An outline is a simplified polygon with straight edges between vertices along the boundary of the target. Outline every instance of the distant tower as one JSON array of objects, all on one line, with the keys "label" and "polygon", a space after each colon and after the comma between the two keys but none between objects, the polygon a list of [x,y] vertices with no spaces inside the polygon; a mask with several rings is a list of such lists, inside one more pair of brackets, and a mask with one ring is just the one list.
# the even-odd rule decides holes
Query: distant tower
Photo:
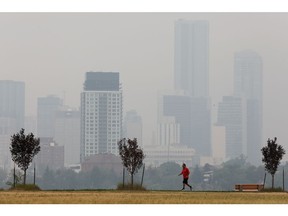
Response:
[{"label": "distant tower", "polygon": [[218,118],[218,124],[226,127],[226,158],[234,158],[242,154],[246,156],[248,161],[249,162],[255,165],[259,165],[261,163],[261,159],[262,127],[262,59],[258,54],[252,51],[244,51],[235,53],[234,58],[234,94],[231,96],[227,96],[223,97],[223,101],[219,103]]},{"label": "distant tower", "polygon": [[80,153],[80,161],[83,162],[87,156],[102,153],[109,153],[118,154],[117,142],[122,138],[122,90],[119,81],[119,72],[87,72],[83,91],[81,94],[81,129],[80,138],[81,142]]},{"label": "distant tower", "polygon": [[164,116],[175,116],[176,123],[180,124],[180,143],[193,148],[196,150],[196,155],[200,157],[205,156],[211,156],[212,151],[211,138],[211,114],[209,92],[209,25],[208,21],[202,20],[184,20],[180,19],[175,22],[175,37],[174,70],[174,78],[175,90],[184,92],[183,96],[169,95],[163,96],[163,100]]},{"label": "distant tower", "polygon": [[209,25],[208,21],[202,20],[184,20],[180,19],[175,22],[175,39],[174,70],[174,74],[175,90],[183,90],[187,92],[189,96],[196,97],[202,97],[206,98],[209,97]]},{"label": "distant tower", "polygon": [[58,111],[56,112],[55,121],[55,142],[59,144],[59,146],[64,146],[64,161],[65,167],[72,165],[79,164],[80,162],[80,111],[78,110],[67,109],[64,111]]},{"label": "distant tower", "polygon": [[261,151],[260,151],[262,144],[262,85],[263,81],[262,76],[262,59],[256,52],[248,50],[235,53],[234,58],[234,95],[242,98],[246,100],[247,106],[247,160],[253,164],[257,165],[261,163]]},{"label": "distant tower", "polygon": [[54,138],[55,132],[54,125],[55,127],[55,118],[56,112],[62,109],[63,105],[62,99],[58,97],[54,96],[48,96],[46,97],[39,97],[37,101],[37,133],[38,137],[47,137]]},{"label": "distant tower", "polygon": [[137,138],[137,142],[139,146],[142,146],[142,120],[141,116],[139,116],[135,110],[131,110],[127,112],[124,121],[124,129],[123,134],[124,132],[124,137],[131,139]]},{"label": "distant tower", "polygon": [[9,146],[11,141],[11,136],[15,133],[19,132],[21,128],[24,128],[25,104],[25,83],[16,81],[6,80],[0,80],[0,167],[6,168],[10,169],[11,163],[11,154],[9,150]]}]

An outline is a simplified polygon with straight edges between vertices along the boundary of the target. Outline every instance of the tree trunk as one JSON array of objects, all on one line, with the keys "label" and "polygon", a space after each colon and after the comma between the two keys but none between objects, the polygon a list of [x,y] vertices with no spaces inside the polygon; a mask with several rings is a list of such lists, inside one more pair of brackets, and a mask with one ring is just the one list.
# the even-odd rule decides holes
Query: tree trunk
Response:
[{"label": "tree trunk", "polygon": [[23,184],[26,185],[26,168],[24,171],[24,177]]},{"label": "tree trunk", "polygon": [[131,180],[132,188],[133,190],[133,180],[134,174],[132,172],[131,176]]},{"label": "tree trunk", "polygon": [[274,174],[272,174],[272,189],[274,189]]}]

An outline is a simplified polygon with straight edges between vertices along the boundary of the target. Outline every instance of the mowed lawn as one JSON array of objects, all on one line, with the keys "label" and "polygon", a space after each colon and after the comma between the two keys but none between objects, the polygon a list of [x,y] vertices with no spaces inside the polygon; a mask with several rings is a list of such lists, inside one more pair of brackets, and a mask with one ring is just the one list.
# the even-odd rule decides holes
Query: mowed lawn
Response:
[{"label": "mowed lawn", "polygon": [[281,192],[277,193],[273,192],[266,193],[262,192],[193,192],[167,191],[147,191],[141,192],[135,191],[127,192],[106,190],[108,191],[39,191],[35,192],[15,191],[0,191],[0,203],[3,204],[288,204],[288,192]]}]

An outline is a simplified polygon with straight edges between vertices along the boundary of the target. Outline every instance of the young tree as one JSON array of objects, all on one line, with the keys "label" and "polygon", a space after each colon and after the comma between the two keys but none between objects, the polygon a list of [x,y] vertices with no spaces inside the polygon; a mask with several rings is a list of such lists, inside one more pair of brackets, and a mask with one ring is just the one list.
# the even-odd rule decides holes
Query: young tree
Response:
[{"label": "young tree", "polygon": [[267,144],[267,146],[263,147],[261,150],[263,155],[262,162],[264,162],[265,168],[271,175],[272,177],[272,189],[274,189],[274,176],[277,170],[281,160],[285,152],[284,148],[276,143],[277,139],[275,136],[274,140],[272,140],[268,139]]},{"label": "young tree", "polygon": [[133,188],[133,177],[134,175],[138,170],[142,166],[143,162],[145,156],[142,149],[140,149],[137,143],[137,139],[135,137],[133,140],[129,139],[123,138],[118,143],[119,154],[121,158],[123,165],[124,165],[131,176],[131,183]]},{"label": "young tree", "polygon": [[12,158],[12,159],[17,165],[20,169],[24,171],[24,178],[23,183],[25,186],[26,182],[26,172],[35,155],[40,151],[40,140],[39,138],[35,138],[33,133],[26,135],[24,133],[25,130],[22,128],[19,132],[11,136],[11,143],[10,150]]}]

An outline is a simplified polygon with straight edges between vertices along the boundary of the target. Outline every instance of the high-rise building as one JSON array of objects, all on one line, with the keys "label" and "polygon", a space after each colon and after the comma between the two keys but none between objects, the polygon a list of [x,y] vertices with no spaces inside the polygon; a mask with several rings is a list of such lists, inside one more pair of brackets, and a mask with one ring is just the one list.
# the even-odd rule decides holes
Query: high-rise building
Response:
[{"label": "high-rise building", "polygon": [[87,72],[83,91],[81,94],[81,121],[80,125],[81,129],[80,138],[80,161],[83,162],[88,156],[101,153],[107,153],[118,154],[117,142],[122,138],[122,90],[119,81],[119,72]]},{"label": "high-rise building", "polygon": [[[174,75],[175,91],[184,91],[184,96],[180,97],[178,96],[173,99],[167,96],[164,100],[166,113],[173,110],[181,104],[183,113],[179,114],[176,118],[179,124],[180,116],[182,114],[180,126],[180,139],[181,143],[195,149],[195,154],[200,157],[205,156],[211,156],[212,151],[211,138],[211,114],[209,92],[209,25],[208,21],[202,20],[184,20],[180,19],[175,22],[175,37],[174,70]],[[185,105],[183,100],[186,100]]]},{"label": "high-rise building", "polygon": [[81,111],[77,110],[68,109],[64,111],[58,111],[56,112],[55,121],[55,142],[60,146],[64,146],[64,161],[65,167],[67,167],[71,165],[79,164],[80,162],[80,112]]},{"label": "high-rise building", "polygon": [[25,105],[25,83],[23,82],[7,80],[0,80],[0,118],[12,118],[16,120],[16,130],[19,130],[24,127]]},{"label": "high-rise building", "polygon": [[137,142],[139,146],[142,146],[142,120],[141,116],[139,116],[135,110],[131,110],[127,112],[124,121],[124,128],[123,133],[124,137],[131,139],[137,138]]},{"label": "high-rise building", "polygon": [[230,96],[224,96],[223,101],[219,103],[218,116],[217,125],[221,126],[225,126],[226,133],[225,134],[225,139],[226,143],[225,150],[225,158],[230,159],[238,157],[241,155],[247,155],[246,140],[247,123],[246,120],[246,101],[240,97]]},{"label": "high-rise building", "polygon": [[175,90],[183,90],[187,92],[189,96],[196,97],[202,97],[206,98],[209,97],[209,25],[208,21],[202,20],[184,20],[180,19],[175,22],[175,32],[174,75]]},{"label": "high-rise building", "polygon": [[43,174],[47,168],[51,170],[55,170],[64,168],[64,146],[59,146],[53,139],[53,138],[44,137],[40,137],[40,146],[41,150],[40,151],[35,157],[35,161],[37,168],[38,172],[42,173]]},{"label": "high-rise building", "polygon": [[234,58],[234,95],[241,97],[246,100],[247,106],[247,160],[253,164],[257,165],[261,163],[261,151],[260,151],[262,144],[262,85],[263,81],[262,76],[262,59],[260,55],[253,51],[249,50],[239,52],[235,53]]},{"label": "high-rise building", "polygon": [[54,96],[49,96],[45,97],[39,97],[37,103],[37,133],[38,137],[50,137],[54,138],[55,128],[54,130],[55,122],[55,116],[57,111],[61,110],[61,109],[63,105],[62,101],[63,100],[58,97]]},{"label": "high-rise building", "polygon": [[20,131],[21,128],[24,128],[25,104],[25,83],[16,81],[6,80],[0,80],[0,165],[1,167],[10,169],[12,160],[11,159],[11,154],[9,148],[11,136],[16,133]]},{"label": "high-rise building", "polygon": [[226,130],[226,157],[231,158],[239,156],[242,154],[247,157],[247,161],[258,166],[261,162],[262,124],[262,59],[258,54],[252,51],[244,51],[235,53],[234,58],[234,95],[223,97],[223,101],[219,103],[218,120],[217,124],[220,125],[225,126]]},{"label": "high-rise building", "polygon": [[[158,138],[159,144],[164,142],[168,145],[168,140],[179,140],[178,144],[181,144],[189,147],[195,149],[197,156],[211,156],[211,128],[210,123],[211,121],[209,113],[210,112],[209,107],[205,98],[201,98],[191,97],[186,95],[176,94],[167,94],[163,95],[159,98],[159,104],[158,117],[159,115],[158,124],[159,128],[158,133]],[[170,119],[170,124],[167,125],[167,120],[168,116]],[[174,122],[171,126],[171,119]]]}]

